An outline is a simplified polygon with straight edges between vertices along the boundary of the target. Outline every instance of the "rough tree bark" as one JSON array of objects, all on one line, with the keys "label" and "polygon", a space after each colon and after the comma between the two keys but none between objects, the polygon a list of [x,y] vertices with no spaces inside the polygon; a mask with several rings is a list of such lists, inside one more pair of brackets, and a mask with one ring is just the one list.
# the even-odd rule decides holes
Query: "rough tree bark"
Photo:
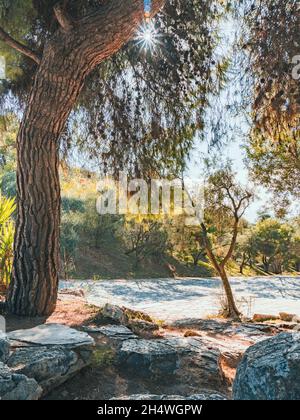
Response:
[{"label": "rough tree bark", "polygon": [[[7,300],[9,311],[15,314],[30,316],[46,316],[52,313],[56,305],[58,285],[59,257],[60,195],[59,174],[59,139],[70,113],[74,106],[87,76],[96,66],[119,50],[134,34],[143,17],[143,2],[139,0],[110,0],[97,11],[75,22],[71,22],[68,16],[64,16],[60,8],[54,10],[61,27],[45,47],[17,139],[18,165],[17,174],[18,208],[15,239],[13,272]],[[164,4],[163,0],[153,0],[153,14]]]}]

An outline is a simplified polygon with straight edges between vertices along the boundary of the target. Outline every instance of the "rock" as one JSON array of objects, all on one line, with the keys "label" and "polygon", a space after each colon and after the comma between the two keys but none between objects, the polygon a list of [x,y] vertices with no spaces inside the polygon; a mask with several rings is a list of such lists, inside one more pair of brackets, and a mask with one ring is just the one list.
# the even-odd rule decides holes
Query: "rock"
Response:
[{"label": "rock", "polygon": [[151,323],[153,323],[153,319],[147,314],[141,311],[132,310],[132,309],[126,307],[122,307],[122,309],[126,314],[127,315],[129,320],[138,320],[145,321]]},{"label": "rock", "polygon": [[10,370],[7,366],[0,362],[0,400],[37,400],[41,397],[42,393],[42,389],[34,379],[27,378],[26,376],[21,374],[17,374]]},{"label": "rock", "polygon": [[293,330],[297,332],[300,332],[300,325],[296,325]]},{"label": "rock", "polygon": [[6,362],[9,356],[9,352],[10,348],[9,341],[6,335],[0,331],[0,362]]},{"label": "rock", "polygon": [[117,324],[126,325],[128,322],[128,317],[123,309],[116,305],[107,304],[103,307],[102,312],[102,316],[108,320],[109,320]]},{"label": "rock", "polygon": [[158,401],[162,401],[166,400],[167,401],[176,400],[180,401],[181,400],[196,400],[200,401],[217,400],[226,400],[228,399],[224,396],[218,393],[203,393],[199,394],[195,394],[187,397],[176,395],[166,395],[144,394],[139,394],[128,396],[124,396],[116,398],[111,398],[111,400],[141,400]]},{"label": "rock", "polygon": [[155,379],[164,379],[176,374],[176,382],[181,383],[195,383],[199,389],[211,389],[224,390],[226,383],[220,364],[221,358],[221,351],[210,342],[206,342],[201,338],[181,338],[174,338],[155,340],[131,340],[125,341],[119,350],[117,355],[119,366],[133,374],[137,374],[146,378],[151,377]]},{"label": "rock", "polygon": [[229,321],[208,319],[210,320],[194,319],[186,319],[173,322],[168,325],[170,328],[191,330],[203,334],[209,333],[215,335],[220,335],[228,337],[236,337],[243,340],[252,341],[254,343],[266,338],[266,335],[272,335],[280,332],[280,328],[274,325],[266,324],[244,323],[236,323]]},{"label": "rock", "polygon": [[293,320],[296,316],[297,315],[293,314],[284,313],[283,312],[279,314],[280,319],[285,322],[293,322]]},{"label": "rock", "polygon": [[153,376],[162,378],[168,376],[173,375],[178,368],[179,360],[179,351],[173,347],[168,345],[167,340],[128,340],[123,343],[118,355],[118,364],[123,368],[131,372],[131,373],[146,377]]},{"label": "rock", "polygon": [[22,343],[41,346],[62,346],[65,348],[73,348],[84,346],[90,346],[94,345],[94,340],[87,333],[78,331],[67,326],[59,324],[45,324],[26,330],[20,330],[14,331],[8,334],[8,339],[14,341],[14,345],[16,345],[18,341],[22,347]]},{"label": "rock", "polygon": [[137,334],[142,333],[151,333],[159,330],[159,326],[156,324],[155,323],[141,320],[132,320],[128,322],[128,326],[133,332]]},{"label": "rock", "polygon": [[295,316],[292,321],[292,322],[296,323],[300,323],[300,317],[299,316]]},{"label": "rock", "polygon": [[200,319],[196,318],[194,319],[188,319],[178,320],[170,323],[167,325],[171,328],[180,329],[189,329],[208,332],[218,333],[218,332],[222,333],[227,328],[232,326],[232,323],[228,321],[218,320],[212,320]]},{"label": "rock", "polygon": [[85,294],[84,290],[80,289],[62,289],[59,291],[59,295],[68,295],[78,297],[84,297],[85,295]]},{"label": "rock", "polygon": [[189,330],[185,332],[184,335],[185,338],[192,337],[196,337],[201,335],[196,331],[190,330]]},{"label": "rock", "polygon": [[27,347],[17,349],[10,357],[7,364],[12,371],[19,374],[22,374],[37,381],[42,388],[44,394],[55,387],[59,386],[88,364],[74,351],[60,347]]},{"label": "rock", "polygon": [[276,336],[256,344],[247,350],[238,368],[236,377],[233,388],[233,395],[235,400],[300,400],[300,333],[283,333]]},{"label": "rock", "polygon": [[84,331],[94,334],[100,334],[106,337],[111,340],[118,341],[123,341],[131,339],[136,339],[138,338],[130,329],[125,326],[121,325],[105,325],[107,326],[98,327],[94,327],[90,326],[86,327],[83,327]]},{"label": "rock", "polygon": [[202,401],[217,400],[227,400],[227,398],[225,396],[218,393],[211,393],[207,394],[200,393],[202,394],[195,394],[189,397],[188,396],[188,400],[198,400]]},{"label": "rock", "polygon": [[196,384],[198,388],[223,390],[226,386],[225,379],[221,366],[221,358],[222,354],[216,343],[209,341],[201,337],[193,337],[195,338],[176,339],[178,338],[168,340],[168,345],[176,349],[177,349],[179,357],[179,366],[177,372],[176,372],[179,382],[192,382]]},{"label": "rock", "polygon": [[281,319],[277,316],[264,314],[255,314],[253,317],[253,321],[256,322],[260,322],[275,321]]},{"label": "rock", "polygon": [[10,369],[16,374],[21,374],[38,382],[42,389],[44,394],[63,383],[83,368],[91,363],[94,346],[94,340],[87,333],[78,331],[63,325],[57,324],[46,324],[27,330],[14,331],[8,334],[11,345],[12,353],[7,362]]},{"label": "rock", "polygon": [[283,332],[285,330],[294,330],[295,328],[298,324],[294,322],[286,322],[282,321],[282,322],[276,324],[277,327],[283,330],[281,331]]}]

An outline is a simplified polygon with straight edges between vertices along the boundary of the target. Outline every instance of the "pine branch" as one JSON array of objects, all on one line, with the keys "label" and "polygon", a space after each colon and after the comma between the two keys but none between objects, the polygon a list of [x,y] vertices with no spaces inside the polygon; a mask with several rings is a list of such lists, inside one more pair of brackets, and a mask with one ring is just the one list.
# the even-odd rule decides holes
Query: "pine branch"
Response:
[{"label": "pine branch", "polygon": [[74,23],[66,11],[64,7],[61,3],[57,3],[54,7],[54,13],[57,20],[61,27],[64,31],[68,32],[73,29],[74,25]]},{"label": "pine branch", "polygon": [[37,53],[32,50],[28,47],[24,45],[17,41],[13,38],[6,32],[0,27],[0,40],[12,48],[26,56],[30,58],[38,64],[40,64],[41,59],[40,58]]}]

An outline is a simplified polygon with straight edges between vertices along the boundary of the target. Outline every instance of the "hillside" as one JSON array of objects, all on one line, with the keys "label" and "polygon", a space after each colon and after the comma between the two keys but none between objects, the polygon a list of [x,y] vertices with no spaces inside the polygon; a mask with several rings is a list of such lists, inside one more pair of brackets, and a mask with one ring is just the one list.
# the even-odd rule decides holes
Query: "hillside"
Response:
[{"label": "hillside", "polygon": [[134,255],[127,255],[127,251],[124,245],[123,235],[118,233],[122,220],[108,220],[107,216],[101,216],[97,214],[96,209],[97,194],[96,190],[97,180],[95,174],[75,169],[62,169],[61,174],[62,200],[62,255],[67,254],[63,264],[62,277],[78,279],[143,278],[164,278],[169,277],[173,274],[168,267],[168,263],[173,266],[178,276],[190,276],[200,277],[213,275],[205,262],[200,262],[198,266],[181,260],[168,252],[163,259],[147,257],[137,265]]}]

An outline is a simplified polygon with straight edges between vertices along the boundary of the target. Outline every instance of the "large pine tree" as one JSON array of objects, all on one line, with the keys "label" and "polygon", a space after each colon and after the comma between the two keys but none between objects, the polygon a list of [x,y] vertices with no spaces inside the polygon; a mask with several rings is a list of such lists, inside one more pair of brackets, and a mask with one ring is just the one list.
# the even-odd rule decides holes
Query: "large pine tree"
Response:
[{"label": "large pine tree", "polygon": [[7,59],[9,79],[1,85],[2,106],[9,106],[13,100],[17,101],[23,116],[17,139],[17,178],[18,206],[12,279],[8,295],[8,307],[13,314],[33,316],[50,314],[55,308],[58,286],[60,206],[59,162],[62,138],[70,148],[69,136],[75,129],[74,119],[82,119],[87,132],[83,146],[90,154],[95,150],[100,150],[101,164],[116,169],[127,167],[131,172],[152,174],[160,168],[162,159],[166,162],[165,167],[176,171],[191,146],[194,135],[203,126],[203,110],[207,103],[207,96],[213,89],[216,63],[213,59],[214,42],[211,29],[213,21],[219,14],[218,1],[152,0],[153,17],[164,7],[164,13],[159,14],[157,24],[160,32],[166,34],[159,39],[160,47],[154,54],[143,51],[132,40],[144,17],[143,0],[66,0],[59,2],[52,0],[0,0],[0,51]]}]

